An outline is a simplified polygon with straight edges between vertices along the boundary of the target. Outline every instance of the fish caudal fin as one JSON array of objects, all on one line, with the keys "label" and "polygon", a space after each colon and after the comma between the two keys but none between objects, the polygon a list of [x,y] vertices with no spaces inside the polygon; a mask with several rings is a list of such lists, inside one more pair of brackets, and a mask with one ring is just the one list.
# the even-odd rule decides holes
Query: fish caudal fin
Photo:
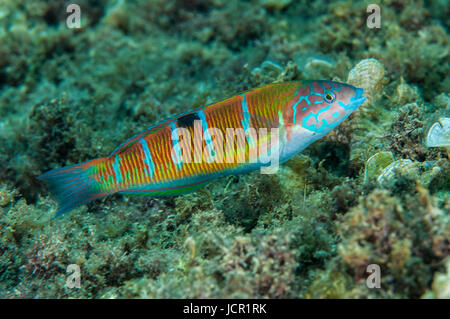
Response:
[{"label": "fish caudal fin", "polygon": [[100,190],[100,183],[92,177],[92,172],[95,164],[104,160],[104,158],[100,158],[83,163],[51,170],[38,177],[38,179],[43,180],[49,187],[51,194],[56,200],[59,206],[55,218],[77,207],[87,203],[95,199],[109,195],[110,193]]}]

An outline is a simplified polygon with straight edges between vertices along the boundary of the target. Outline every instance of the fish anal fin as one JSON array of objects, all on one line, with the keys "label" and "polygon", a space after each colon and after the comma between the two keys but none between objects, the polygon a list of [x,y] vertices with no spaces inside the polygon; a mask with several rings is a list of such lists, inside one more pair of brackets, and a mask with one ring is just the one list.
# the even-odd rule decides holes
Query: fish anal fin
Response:
[{"label": "fish anal fin", "polygon": [[121,194],[141,196],[152,196],[156,197],[175,196],[189,193],[194,192],[201,188],[205,186],[209,181],[205,181],[203,182],[189,184],[173,187],[166,187],[150,189],[140,188],[132,189],[128,189],[118,192]]}]

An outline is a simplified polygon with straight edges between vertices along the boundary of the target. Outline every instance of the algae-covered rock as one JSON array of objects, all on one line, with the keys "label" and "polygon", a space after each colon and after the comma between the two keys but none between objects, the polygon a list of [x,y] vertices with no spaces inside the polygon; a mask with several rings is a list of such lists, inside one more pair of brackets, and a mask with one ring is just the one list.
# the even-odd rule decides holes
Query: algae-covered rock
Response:
[{"label": "algae-covered rock", "polygon": [[434,103],[438,109],[441,109],[450,110],[450,96],[449,94],[441,93],[434,98]]},{"label": "algae-covered rock", "polygon": [[[432,272],[427,272],[435,267],[423,260],[423,256],[428,256],[432,259],[441,260],[438,268],[443,269],[443,260],[439,257],[441,253],[447,254],[448,248],[434,246],[448,234],[450,230],[447,224],[448,216],[443,210],[439,209],[426,190],[418,187],[418,193],[414,195],[407,195],[403,200],[391,195],[389,191],[383,190],[375,190],[365,197],[360,199],[359,205],[351,209],[338,224],[338,231],[343,240],[338,246],[339,255],[343,260],[334,260],[329,266],[354,275],[357,282],[353,288],[341,291],[341,297],[350,296],[355,293],[360,293],[358,287],[365,287],[365,294],[373,296],[386,296],[390,294],[402,294],[407,293],[419,297],[424,293],[432,276]],[[368,264],[376,264],[380,266],[381,272],[381,289],[367,289],[366,282],[367,274],[366,270]],[[391,276],[397,278],[394,286],[389,283]],[[436,223],[434,227],[429,228],[430,219]],[[345,263],[349,268],[339,268],[341,262]]]},{"label": "algae-covered rock", "polygon": [[450,299],[450,258],[448,258],[445,264],[446,268],[446,273],[436,273],[433,280],[432,287],[431,291],[426,292],[421,298],[428,299],[436,299],[434,298],[443,299]]},{"label": "algae-covered rock", "polygon": [[400,84],[396,87],[396,91],[395,102],[399,104],[400,105],[405,105],[403,104],[414,102],[420,99],[420,97],[418,91],[416,87],[413,87],[406,83],[406,82],[402,76],[400,79]]},{"label": "algae-covered rock", "polygon": [[292,1],[293,0],[260,0],[260,4],[266,8],[271,9],[283,9],[290,5]]}]

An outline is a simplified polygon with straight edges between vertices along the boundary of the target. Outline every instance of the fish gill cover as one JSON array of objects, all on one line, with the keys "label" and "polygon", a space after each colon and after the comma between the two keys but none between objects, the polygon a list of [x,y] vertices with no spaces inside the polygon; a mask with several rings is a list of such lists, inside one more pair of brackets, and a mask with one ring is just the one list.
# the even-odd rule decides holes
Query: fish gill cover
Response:
[{"label": "fish gill cover", "polygon": [[[448,123],[450,83],[449,7],[447,1],[385,1],[375,8],[367,1],[310,1],[142,0],[130,1],[102,0],[52,1],[0,0],[0,298],[444,298],[450,298],[449,146],[426,143],[432,131],[434,140],[448,140]],[[47,171],[107,156],[119,145],[150,126],[179,114],[237,95],[241,105],[252,109],[252,102],[245,103],[241,93],[268,84],[307,80],[330,80],[364,89],[365,103],[333,131],[280,166],[276,174],[234,174],[215,180],[194,193],[168,197],[140,197],[114,195],[92,201],[54,219],[58,206],[48,189],[37,177]],[[172,123],[189,126],[208,114],[192,113]],[[81,269],[80,288],[69,285],[67,269]],[[237,118],[245,127],[250,111]],[[380,282],[370,280],[379,271]],[[142,158],[151,163],[143,148]]]}]

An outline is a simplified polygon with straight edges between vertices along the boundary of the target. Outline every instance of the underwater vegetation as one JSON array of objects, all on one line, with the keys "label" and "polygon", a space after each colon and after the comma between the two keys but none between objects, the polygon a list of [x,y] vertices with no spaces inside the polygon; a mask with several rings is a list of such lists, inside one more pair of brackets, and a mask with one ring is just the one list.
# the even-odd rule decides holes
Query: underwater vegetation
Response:
[{"label": "underwater vegetation", "polygon": [[[1,0],[0,13],[0,298],[431,298],[450,298],[450,195],[448,134],[450,111],[450,66],[449,7],[447,1],[384,1],[381,7],[381,29],[366,27],[368,1],[292,1],[253,0],[249,1],[159,0],[145,1],[79,0],[83,20],[80,30],[66,27],[66,1]],[[89,203],[53,220],[58,206],[36,176],[53,169],[104,156],[129,137],[166,118],[261,85],[309,79],[331,80],[364,87],[368,98],[362,107],[332,132],[281,166],[277,174],[263,175],[258,172],[221,178],[195,193],[169,198],[150,197],[142,198],[115,195]],[[377,264],[381,271],[381,288],[367,288],[367,265]],[[81,288],[68,288],[66,268],[71,264],[80,265]]]}]

